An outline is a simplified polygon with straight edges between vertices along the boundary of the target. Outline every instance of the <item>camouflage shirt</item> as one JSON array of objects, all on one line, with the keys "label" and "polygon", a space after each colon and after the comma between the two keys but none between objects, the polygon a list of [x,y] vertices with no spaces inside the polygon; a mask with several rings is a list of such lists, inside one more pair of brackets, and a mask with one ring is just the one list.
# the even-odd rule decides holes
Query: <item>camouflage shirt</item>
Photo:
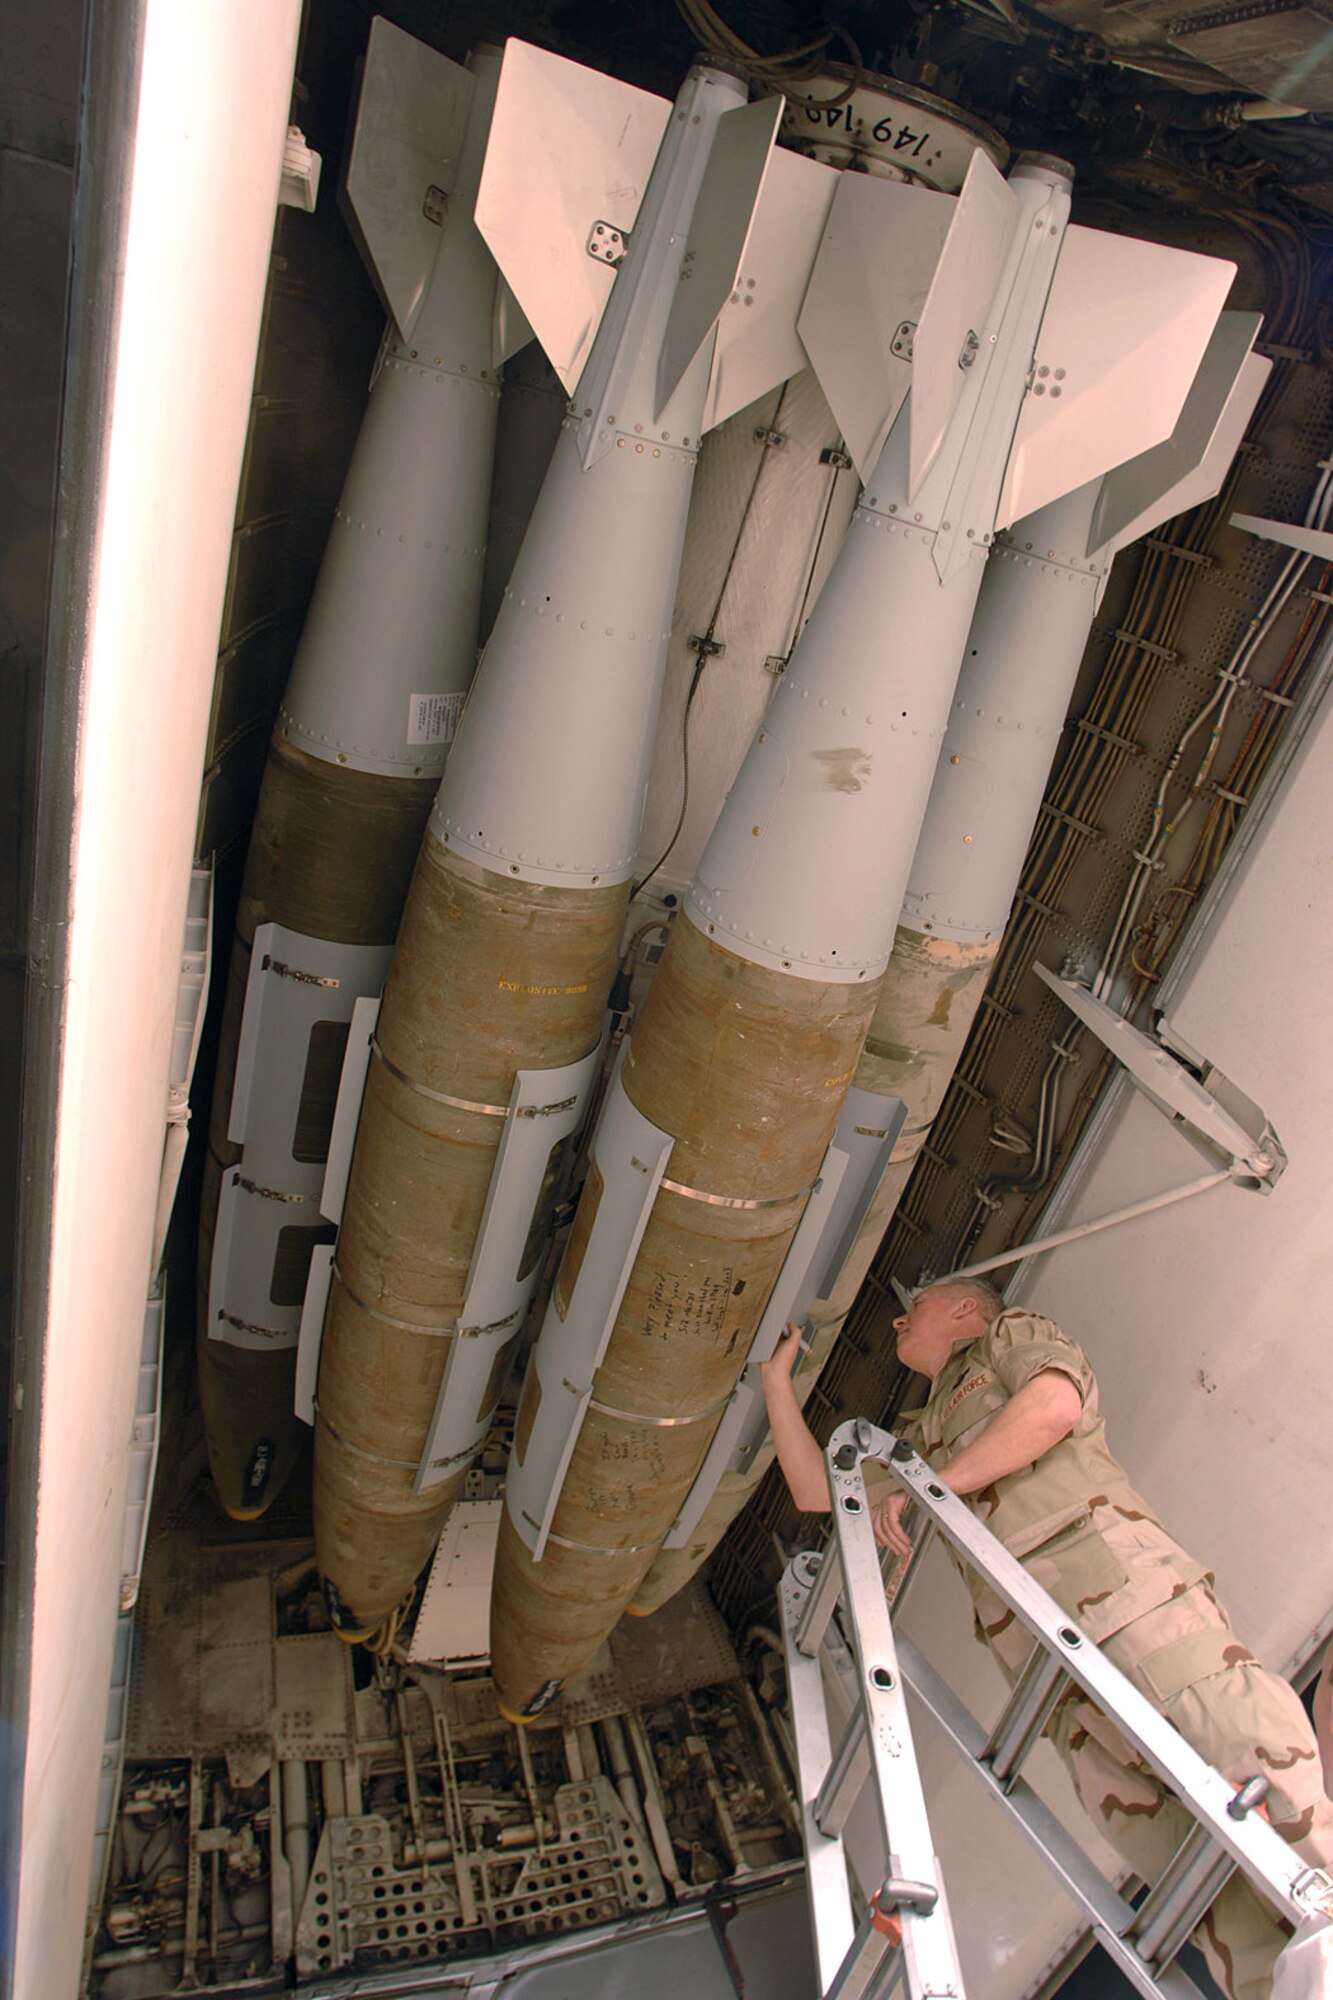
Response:
[{"label": "camouflage shirt", "polygon": [[[1096,1643],[1210,1575],[1166,1532],[1107,1447],[1094,1374],[1084,1352],[1053,1321],[1038,1314],[1013,1309],[1000,1314],[983,1336],[955,1350],[935,1380],[928,1403],[900,1418],[899,1431],[938,1470],[970,1443],[1007,1402],[1041,1373],[1053,1370],[1067,1376],[1079,1391],[1083,1409],[1071,1432],[1034,1462],[966,1497],[966,1504]],[[1001,1635],[1017,1621],[977,1575],[965,1570],[982,1634],[1004,1658]],[[1014,1634],[1026,1651],[1026,1635]]]}]

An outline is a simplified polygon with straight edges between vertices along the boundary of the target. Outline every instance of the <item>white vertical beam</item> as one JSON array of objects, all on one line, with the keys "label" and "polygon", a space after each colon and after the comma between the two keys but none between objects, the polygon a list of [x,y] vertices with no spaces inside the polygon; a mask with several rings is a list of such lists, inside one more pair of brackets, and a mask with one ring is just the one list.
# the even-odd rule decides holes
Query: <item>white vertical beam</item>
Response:
[{"label": "white vertical beam", "polygon": [[100,488],[75,500],[96,517],[83,655],[56,665],[82,687],[74,784],[67,979],[58,1080],[46,1326],[34,1330],[44,1344],[29,1694],[24,1746],[22,1855],[15,1929],[14,2000],[73,2000],[79,1977],[82,1896],[87,1882],[118,1588],[127,1459],[152,1243],[179,969],[206,729],[288,115],[299,0],[146,0],[124,263],[108,355],[110,382]]}]

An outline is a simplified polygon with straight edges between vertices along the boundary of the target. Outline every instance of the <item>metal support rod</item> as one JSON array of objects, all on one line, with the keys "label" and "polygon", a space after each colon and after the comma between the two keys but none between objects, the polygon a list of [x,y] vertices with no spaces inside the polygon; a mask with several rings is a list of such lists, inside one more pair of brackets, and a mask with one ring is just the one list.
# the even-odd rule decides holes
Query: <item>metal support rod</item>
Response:
[{"label": "metal support rod", "polygon": [[[222,1851],[215,1846],[210,1854],[209,1884],[210,1888],[208,1922],[208,1954],[210,1963],[216,1972],[219,1951]],[[222,1780],[215,1777],[213,1788],[213,1808],[215,1824],[221,1825],[224,1811]]]},{"label": "metal support rod", "polygon": [[420,1795],[410,1723],[407,1712],[405,1692],[400,1689],[396,1697],[396,1708],[407,1793],[409,1822],[414,1843],[420,1848],[428,1837],[422,1819]]},{"label": "metal support rod", "polygon": [[582,1747],[577,1730],[571,1726],[565,1726],[562,1731],[562,1738],[566,1768],[569,1782],[577,1784],[584,1782],[588,1774],[584,1768]]},{"label": "metal support rod", "polygon": [[578,1724],[576,1730],[586,1777],[591,1778],[599,1774],[601,1770],[601,1763],[594,1732],[590,1724]]},{"label": "metal support rod", "polygon": [[283,1965],[292,1954],[299,1911],[293,1903],[291,1872],[285,1853],[280,1767],[271,1764],[268,1775],[269,1821],[268,1837],[270,1880],[270,1945],[273,1964]]},{"label": "metal support rod", "polygon": [[544,1851],[543,1818],[527,1730],[516,1730],[517,1743],[524,1785],[531,1809],[533,1822],[537,1832],[536,1851],[540,1856]]},{"label": "metal support rod", "polygon": [[955,1282],[1019,1262],[1065,1245],[1124,1222],[1129,1222],[1204,1192],[1231,1179],[1230,1169],[1221,1169],[1195,1180],[1042,1238],[1038,1238],[948,1274],[936,1283]]},{"label": "metal support rod", "polygon": [[437,1760],[440,1769],[446,1828],[453,1842],[453,1869],[465,1928],[470,1928],[477,1923],[477,1903],[466,1839],[466,1828],[459,1796],[452,1742],[447,1717],[442,1708],[436,1708],[433,1715]]},{"label": "metal support rod", "polygon": [[623,1726],[619,1717],[609,1716],[602,1719],[600,1726],[605,1744],[611,1773],[620,1799],[631,1822],[646,1839],[648,1831],[639,1792],[635,1783]]},{"label": "metal support rod", "polygon": [[667,1825],[660,1785],[650,1746],[637,1714],[632,1711],[625,1713],[624,1722],[632,1753],[638,1768],[640,1786],[649,1833],[659,1868],[670,1890],[679,1896],[684,1888]]},{"label": "metal support rod", "polygon": [[993,1729],[983,1754],[997,1780],[1008,1786],[1014,1778],[1045,1726],[1067,1681],[1061,1662],[1049,1657],[1040,1642],[1035,1644]]},{"label": "metal support rod", "polygon": [[206,1781],[197,1760],[192,1760],[190,1767],[188,1819],[187,1873],[185,1905],[185,1921],[180,1984],[185,1988],[195,1982],[195,1962],[198,1955],[202,1874],[199,1836],[203,1823]]},{"label": "metal support rod", "polygon": [[310,1875],[311,1849],[309,1807],[305,1762],[298,1760],[282,1760],[280,1771],[284,1850],[291,1872],[291,1893],[294,1922],[298,1922]]},{"label": "metal support rod", "polygon": [[342,1763],[336,1758],[321,1759],[321,1794],[325,1818],[346,1816],[347,1810],[345,1781]]}]

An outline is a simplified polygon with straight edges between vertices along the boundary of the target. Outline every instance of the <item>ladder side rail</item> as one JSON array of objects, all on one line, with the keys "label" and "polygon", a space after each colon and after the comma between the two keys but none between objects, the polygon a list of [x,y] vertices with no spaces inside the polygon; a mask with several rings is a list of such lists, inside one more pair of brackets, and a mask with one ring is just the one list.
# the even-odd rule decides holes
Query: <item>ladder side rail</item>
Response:
[{"label": "ladder side rail", "polygon": [[1109,1957],[1144,2000],[1203,2000],[1197,1985],[1178,1964],[1149,1966],[1128,1938],[1138,1913],[1105,1877],[1064,1825],[1023,1777],[1001,1782],[982,1760],[989,1732],[953,1692],[910,1639],[898,1635],[899,1660],[906,1683],[987,1792],[1045,1864],[1060,1887],[1088,1919]]},{"label": "ladder side rail", "polygon": [[1237,1795],[1230,1783],[1195,1751],[998,1541],[939,1480],[930,1466],[892,1433],[857,1420],[840,1426],[829,1443],[830,1466],[839,1458],[851,1465],[870,1457],[886,1465],[970,1567],[980,1573],[1025,1626],[1115,1724],[1260,1891],[1274,1900],[1294,1925],[1319,1912],[1333,1891],[1333,1879],[1301,1860],[1268,1823],[1247,1809],[1236,1814]]},{"label": "ladder side rail", "polygon": [[857,1668],[859,1697],[866,1716],[873,1790],[887,1862],[887,1879],[877,1898],[882,1912],[895,1909],[902,1926],[905,1981],[910,1996],[964,1994],[964,1985],[913,1743],[903,1683],[883,1583],[862,1466],[864,1454],[856,1452],[845,1466],[831,1448],[826,1459],[837,1551],[827,1550],[821,1569],[836,1560],[841,1570],[847,1623]]},{"label": "ladder side rail", "polygon": [[821,1994],[827,1996],[854,1942],[851,1894],[842,1838],[822,1830],[815,1817],[815,1805],[831,1763],[830,1733],[819,1653],[810,1656],[799,1647],[798,1634],[812,1594],[820,1559],[804,1553],[793,1557],[780,1580],[779,1601],[796,1771],[802,1841],[806,1859],[806,1880]]}]

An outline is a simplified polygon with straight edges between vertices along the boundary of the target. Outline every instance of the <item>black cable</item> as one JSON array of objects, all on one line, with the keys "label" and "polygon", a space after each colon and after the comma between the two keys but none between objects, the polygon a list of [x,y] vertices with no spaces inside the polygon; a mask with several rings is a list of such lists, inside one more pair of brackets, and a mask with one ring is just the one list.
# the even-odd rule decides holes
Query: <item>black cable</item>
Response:
[{"label": "black cable", "polygon": [[688,734],[690,713],[706,662],[706,656],[701,652],[697,660],[691,684],[685,704],[682,723],[682,799],[678,815],[667,846],[647,873],[631,888],[631,902],[662,868],[677,844],[685,821],[689,798],[689,749]]},{"label": "black cable", "polygon": [[799,639],[807,614],[823,543],[827,530],[840,471],[844,468],[833,466],[823,512],[808,571],[801,601],[794,624],[787,652],[789,659]]},{"label": "black cable", "polygon": [[[705,667],[709,658],[716,625],[757,493],[760,480],[773,447],[766,443],[761,446],[760,456],[707,627],[699,643],[698,656],[682,719],[682,801],[673,831],[666,847],[652,866],[631,888],[631,902],[664,866],[679,839],[688,809],[689,789],[689,754],[688,731],[691,708]],[[772,428],[776,428],[786,392],[785,383],[773,413]]]}]

